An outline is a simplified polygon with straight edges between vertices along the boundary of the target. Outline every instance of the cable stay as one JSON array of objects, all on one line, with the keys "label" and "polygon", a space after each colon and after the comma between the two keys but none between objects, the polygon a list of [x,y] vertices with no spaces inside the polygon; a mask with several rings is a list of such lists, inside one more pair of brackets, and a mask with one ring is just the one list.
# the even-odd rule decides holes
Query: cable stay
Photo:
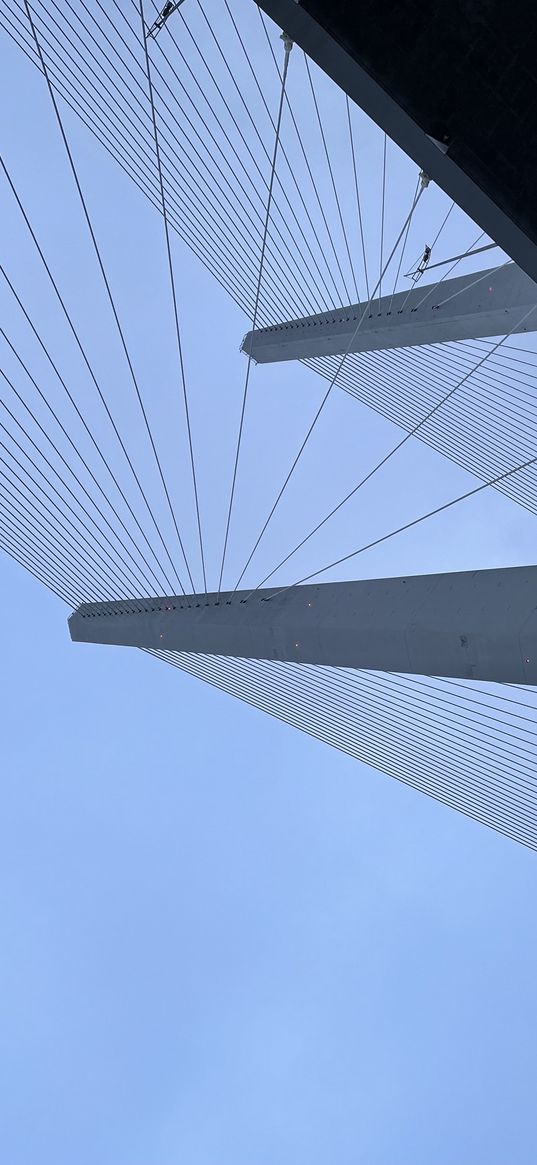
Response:
[{"label": "cable stay", "polygon": [[[495,738],[493,758],[484,751],[481,724],[477,720],[469,742],[461,734],[458,720],[451,727],[444,717],[445,687],[429,681],[427,691],[434,700],[432,725],[428,725],[420,689],[410,677],[405,681],[410,701],[402,701],[400,687],[393,677],[367,672],[344,673],[340,670],[274,662],[199,656],[160,650],[150,653],[165,662],[326,743],[528,848],[537,850],[536,813],[529,798],[521,804],[512,798],[500,756],[499,739]],[[461,744],[465,753],[465,763],[461,766]],[[460,695],[461,709],[466,696]]]},{"label": "cable stay", "polygon": [[[0,268],[5,305],[0,376],[0,547],[71,609],[71,637],[78,642],[132,645],[360,760],[529,848],[537,851],[537,632],[534,566],[400,576],[398,538],[494,489],[537,515],[537,349],[528,335],[537,329],[536,288],[511,261],[466,275],[458,265],[498,247],[437,187],[423,200],[429,176],[412,162],[308,59],[288,73],[292,41],[284,33],[281,59],[272,24],[247,0],[224,0],[209,17],[203,5],[188,5],[174,25],[181,0],[144,5],[143,1],[0,0],[0,22],[24,68],[40,69],[46,85],[104,290],[127,380],[104,390],[96,319],[97,352],[72,317],[48,239],[42,243],[3,160],[14,224],[38,269],[35,295],[18,273]],[[142,386],[154,379],[126,338],[149,317],[126,295],[124,321],[76,163],[87,134],[115,165],[128,225],[140,194],[162,224],[164,286],[157,287],[159,318],[181,425],[179,453],[174,432],[159,434],[159,366],[149,413]],[[174,233],[248,319],[236,420],[225,390],[197,400],[190,382],[180,290],[188,274],[174,245]],[[334,544],[332,519],[372,484],[414,438],[473,476],[409,513],[385,498],[386,517],[369,508],[364,533]],[[222,409],[210,439],[232,442],[232,465],[220,523],[200,501],[203,411]],[[327,457],[312,470],[304,453],[322,433],[334,387],[346,393],[340,411],[356,428],[347,447],[351,465],[334,465],[333,483],[326,482]],[[306,373],[303,397],[286,402],[286,382],[275,369],[258,372],[253,393],[252,364],[297,360],[325,381],[309,416]],[[385,452],[368,453],[367,415],[345,406],[349,396],[398,427]],[[393,547],[388,579],[344,579],[359,557],[378,547]],[[262,418],[267,451],[246,481],[246,427]],[[310,516],[278,542],[277,510],[294,522],[296,498]],[[245,562],[233,589],[228,589],[231,534]],[[206,298],[207,346],[223,345]],[[272,525],[261,570],[252,571],[253,558]],[[137,279],[138,248],[134,244],[124,268]],[[297,420],[299,437],[290,453],[286,442]],[[222,492],[215,470],[207,500]],[[239,499],[251,513],[239,530]]]},{"label": "cable stay", "polygon": [[[379,278],[372,291],[368,303],[357,312],[356,321],[352,321],[350,330],[341,355],[337,362],[334,374],[325,393],[280,489],[235,585],[234,591],[238,588],[255,553],[269,525],[292,478],[324,410],[339,376],[343,369],[362,326],[368,317],[372,305],[383,278],[391,263],[405,234],[409,222],[412,218],[426,185],[422,182],[414,196],[409,212],[404,221],[384,267],[379,271]],[[248,366],[250,366],[252,355],[251,349],[248,353]],[[253,328],[251,336],[256,332]]]},{"label": "cable stay", "polygon": [[[256,325],[264,267],[264,262],[270,219],[272,199],[281,129],[285,93],[290,55],[294,42],[283,32],[284,61],[272,159],[269,182],[264,230],[262,239],[260,259],[253,318],[253,331]],[[241,446],[252,361],[250,355],[248,358],[244,385],[230,496],[220,570],[218,586],[218,594],[221,592],[227,551]]]},{"label": "cable stay", "polygon": [[[174,527],[192,589],[194,585],[188,561],[172,503],[153,435],[119,317],[117,309],[80,182],[61,116],[42,51],[28,0],[23,0],[49,93],[54,113],[65,149],[70,167],[101,275],[129,372],[143,419],[144,424]],[[153,516],[155,528],[167,557],[181,589],[185,593],[185,589],[160,529]]]},{"label": "cable stay", "polygon": [[192,479],[196,513],[201,565],[204,588],[207,592],[207,582],[198,489],[194,454],[189,402],[187,389],[175,278],[171,247],[170,235],[160,147],[160,142],[154,98],[150,59],[148,49],[144,15],[143,0],[140,0],[140,17],[150,103],[161,200],[161,204],[164,227],[166,252],[179,365],[181,385],[186,422]]}]

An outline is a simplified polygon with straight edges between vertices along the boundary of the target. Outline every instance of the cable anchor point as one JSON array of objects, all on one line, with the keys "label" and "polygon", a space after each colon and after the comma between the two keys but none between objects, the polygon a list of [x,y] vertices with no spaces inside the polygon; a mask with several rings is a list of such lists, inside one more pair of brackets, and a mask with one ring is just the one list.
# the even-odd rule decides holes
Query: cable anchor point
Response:
[{"label": "cable anchor point", "polygon": [[290,53],[293,47],[293,43],[294,43],[292,39],[286,32],[282,32],[280,39],[282,39],[284,46],[285,53],[288,54]]},{"label": "cable anchor point", "polygon": [[419,176],[420,181],[422,190],[426,189],[429,185],[431,180],[424,170],[421,170]]}]

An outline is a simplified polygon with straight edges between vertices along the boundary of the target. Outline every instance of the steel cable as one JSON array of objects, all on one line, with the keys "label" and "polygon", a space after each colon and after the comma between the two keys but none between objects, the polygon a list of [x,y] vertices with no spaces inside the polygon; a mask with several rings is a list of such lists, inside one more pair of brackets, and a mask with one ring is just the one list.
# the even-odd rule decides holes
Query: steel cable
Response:
[{"label": "steel cable", "polygon": [[346,106],[348,123],[354,185],[357,206],[363,265],[367,300],[370,296],[368,272],[362,214],[361,201],[359,189],[359,184],[351,116],[349,96],[346,94]]},{"label": "steel cable", "polygon": [[194,456],[190,413],[187,389],[175,281],[167,214],[166,201],[160,156],[159,139],[152,87],[151,68],[146,36],[143,4],[143,0],[140,1],[141,34],[143,39],[149,94],[154,132],[154,138],[161,196],[166,248],[176,337],[184,408],[187,429],[193,487],[196,511],[202,573],[204,590],[207,594],[207,584],[197,480]]},{"label": "steel cable", "polygon": [[[473,368],[468,372],[453,386],[428,411],[373,467],[366,475],[362,476],[359,481],[315,526],[273,569],[261,582],[256,589],[263,585],[300,549],[352,498],[405,446],[408,441],[418,433],[421,428],[428,424],[438,411],[448,403],[453,396],[466,382],[489,358],[493,353],[499,349],[507,336],[497,342],[490,351],[484,354]],[[522,319],[527,319],[537,309],[533,306]]]},{"label": "steel cable", "polygon": [[[36,389],[45,406],[53,418],[103,498],[140,555],[150,574],[145,574],[143,567],[139,566],[126,544],[97,504],[92,500],[103,520],[128,555],[133,565],[139,572],[139,576],[152,592],[154,585],[159,586],[158,581],[142,551],[140,551],[131,533],[96,476],[93,472],[63,423],[20,357],[14,346],[2,330],[4,337]],[[5,270],[0,264],[0,269],[18,305],[41,348],[55,376],[58,380],[84,429],[94,445],[95,439],[86,421],[42,338],[38,332]]]},{"label": "steel cable", "polygon": [[[360,302],[360,296],[346,229],[327,143],[320,111],[307,54],[303,52],[303,58],[307,74],[318,126],[329,173],[338,215],[355,290],[357,301]],[[379,297],[381,293],[382,279],[384,220],[384,209],[383,211],[379,290]],[[383,189],[385,189],[386,158],[384,154]],[[384,140],[386,144],[386,134]]]},{"label": "steel cable", "polygon": [[486,481],[413,519],[332,562],[316,571],[310,573],[294,583],[280,589],[264,601],[269,601],[279,595],[290,590],[347,561],[428,520],[432,517],[436,516],[482,492],[489,487],[518,473],[533,465],[537,462],[537,454],[525,462],[513,467],[490,481]]},{"label": "steel cable", "polygon": [[[87,206],[52,85],[41,49],[28,0],[23,0],[35,41],[60,134],[62,139],[85,219],[114,320],[144,423],[169,511],[193,591],[195,590],[182,538],[151,428],[115,302]],[[186,592],[159,526],[151,510],[150,512],[157,532],[166,555],[174,572],[182,592]]]},{"label": "steel cable", "polygon": [[[0,374],[8,384],[23,407],[82,491],[85,497],[93,506],[113,535],[117,538],[117,533],[56,444],[36,417],[32,410],[12,382],[6,378],[1,369]],[[29,370],[2,328],[0,326],[0,332],[30,381],[34,386],[40,397],[60,427],[62,432],[76,452],[76,446],[65,429]],[[134,580],[134,586],[138,588],[144,585],[142,575],[137,578],[133,573],[133,569],[123,557],[119,555],[116,547],[106,533],[102,531],[102,535],[113,554],[119,558],[119,564],[124,570],[126,579]],[[83,506],[83,512],[91,524],[101,533],[96,521],[90,514],[88,510]],[[75,494],[64,481],[65,486],[73,498],[77,498]],[[104,549],[102,541],[97,539],[98,544]],[[132,559],[134,566],[138,565]]]},{"label": "steel cable", "polygon": [[[274,183],[284,104],[284,100],[290,53],[292,49],[292,42],[284,36],[284,64],[276,124],[275,135],[267,200],[265,224],[262,245],[252,325],[252,330],[255,330],[263,273],[265,248],[270,219],[272,194]],[[247,365],[244,384],[239,425],[228,510],[218,586],[218,595],[221,591],[227,551],[241,447],[252,362],[251,351],[247,357]]]},{"label": "steel cable", "polygon": [[[81,122],[94,136],[155,209],[160,210],[157,199],[156,186],[153,190],[150,185],[151,179],[143,170],[136,170],[136,157],[134,160],[127,144],[119,142],[109,131],[109,126],[97,116],[97,120],[88,115],[87,108],[76,101],[76,89],[74,95],[66,84],[65,75],[60,76],[49,62],[49,68],[57,90],[65,104],[72,110]],[[248,301],[249,293],[242,283],[241,277],[236,273],[234,280],[231,271],[223,266],[216,251],[207,251],[198,237],[190,233],[187,228],[191,221],[196,228],[195,219],[186,205],[180,208],[181,217],[177,217],[179,211],[173,210],[169,213],[175,231],[241,309]],[[40,69],[39,60],[29,52],[27,44],[18,39],[18,30],[4,17],[4,29],[32,63]],[[263,318],[268,322],[269,316]]]},{"label": "steel cable", "polygon": [[[0,163],[36,249],[82,358],[102,404],[149,513],[152,513],[142,485],[108,405],[79,336],[37,237],[12,180],[3,158],[0,157]],[[169,588],[174,589],[134,511],[107,462],[103,459],[105,465],[140,532],[154,557]],[[95,448],[100,452],[99,447],[94,439]]]},{"label": "steel cable", "polygon": [[[378,288],[378,281],[369,300],[364,307],[344,353],[338,360],[335,373],[323,397],[288,473],[245,564],[234,588],[235,593],[263,537],[282,498],[322,414],[351,349],[363,321],[366,317]],[[385,274],[388,269],[406,229],[408,221],[411,220],[424,188],[422,184],[418,194],[414,197],[411,207],[385,265],[384,270],[381,274]]]},{"label": "steel cable", "polygon": [[[238,697],[399,780],[532,848],[537,848],[537,834],[533,819],[529,828],[522,812],[516,815],[503,813],[501,799],[492,809],[461,791],[460,753],[456,769],[444,763],[433,743],[430,757],[422,755],[419,719],[415,714],[410,721],[410,735],[397,741],[389,719],[384,735],[379,720],[380,702],[375,702],[372,716],[362,732],[352,720],[361,708],[349,703],[340,715],[325,687],[323,669],[310,668],[307,674],[294,665],[264,663],[252,666],[252,661],[190,656],[171,653],[152,653]],[[298,677],[302,683],[297,692]],[[344,713],[345,725],[340,723]]]}]

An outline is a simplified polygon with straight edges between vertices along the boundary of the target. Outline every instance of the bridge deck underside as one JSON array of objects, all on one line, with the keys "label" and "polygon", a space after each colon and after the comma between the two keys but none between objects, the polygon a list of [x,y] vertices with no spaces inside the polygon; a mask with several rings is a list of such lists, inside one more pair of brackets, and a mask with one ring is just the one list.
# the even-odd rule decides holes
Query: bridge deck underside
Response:
[{"label": "bridge deck underside", "polygon": [[537,279],[537,123],[533,114],[537,103],[537,69],[536,64],[537,8],[527,0],[514,0],[509,4],[495,0],[432,0],[427,4],[416,4],[414,0],[378,0],[374,5],[363,0],[260,0],[260,5],[416,162],[529,274]]}]

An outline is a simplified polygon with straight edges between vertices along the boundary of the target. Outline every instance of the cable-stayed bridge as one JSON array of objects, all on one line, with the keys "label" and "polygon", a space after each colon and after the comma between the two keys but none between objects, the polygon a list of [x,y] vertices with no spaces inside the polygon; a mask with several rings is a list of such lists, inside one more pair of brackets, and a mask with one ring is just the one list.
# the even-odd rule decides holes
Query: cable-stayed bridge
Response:
[{"label": "cable-stayed bridge", "polygon": [[[537,302],[517,246],[508,252],[509,230],[492,236],[453,199],[410,159],[249,0],[209,6],[186,0],[164,19],[157,5],[2,1],[0,21],[15,51],[24,55],[54,136],[56,197],[84,241],[121,370],[122,400],[81,320],[81,300],[37,211],[34,193],[3,154],[3,193],[25,251],[5,259],[0,474],[0,545],[70,606],[78,638],[132,644],[151,652],[535,848],[535,739],[533,566],[527,568],[520,593],[509,567],[466,576],[435,572],[428,592],[411,574],[390,581],[422,598],[395,597],[394,586],[351,581],[364,554],[460,511],[470,499],[496,490],[534,515],[537,505],[535,402]],[[95,196],[76,151],[82,133],[103,158],[156,212],[178,408],[169,424],[155,408],[121,292],[94,209]],[[229,338],[237,350],[246,330],[232,456],[218,489],[202,482],[204,431],[193,394],[188,337],[182,329],[180,239],[242,311],[246,326]],[[296,360],[322,377],[278,484],[245,534],[239,514],[252,495],[255,466],[244,472],[258,373],[256,360]],[[414,441],[452,461],[459,488],[446,498],[424,497],[413,513],[357,540],[352,526],[338,553],[322,554],[324,533],[414,448]],[[341,388],[387,423],[380,455],[358,436],[349,480],[340,497],[321,496],[296,537],[287,535],[267,567],[263,556],[310,458],[325,475],[339,448],[322,447],[323,430]],[[187,636],[167,639],[166,618],[177,610],[190,611]],[[181,479],[175,477],[167,443],[175,425],[181,440]],[[208,536],[216,492],[224,498],[215,537]],[[204,303],[208,343],[219,353],[211,311]],[[277,415],[267,440],[277,442],[285,420]],[[36,304],[29,263],[46,294]],[[297,628],[297,601],[309,620]],[[263,611],[262,625],[251,620],[252,607]]]}]

